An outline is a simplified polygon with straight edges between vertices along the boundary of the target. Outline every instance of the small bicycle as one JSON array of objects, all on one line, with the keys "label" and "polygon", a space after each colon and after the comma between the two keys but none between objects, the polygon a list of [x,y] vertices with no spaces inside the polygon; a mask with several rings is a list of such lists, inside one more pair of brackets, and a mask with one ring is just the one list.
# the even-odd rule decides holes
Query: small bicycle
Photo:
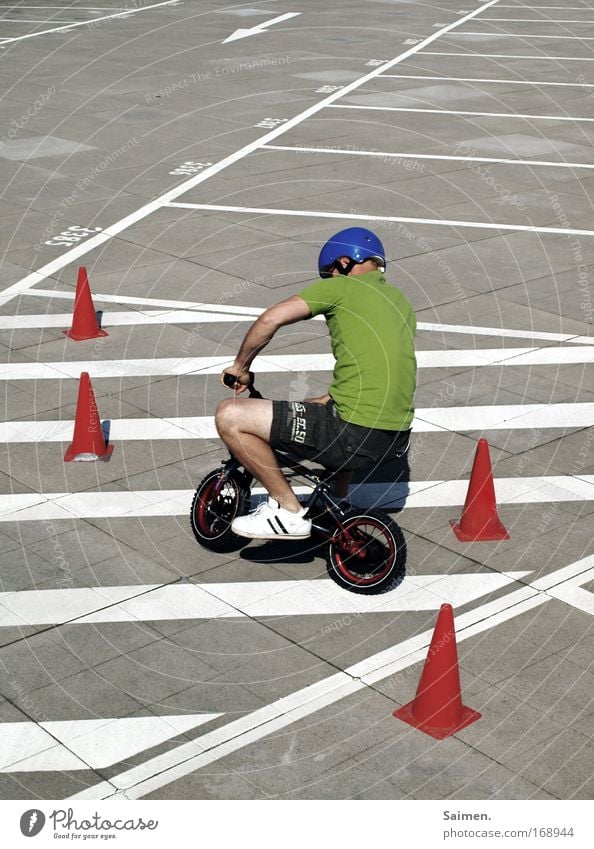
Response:
[{"label": "small bicycle", "polygon": [[[312,521],[312,533],[327,542],[326,559],[329,576],[341,587],[355,593],[372,595],[390,591],[401,583],[405,575],[406,545],[402,531],[395,521],[380,510],[366,510],[343,505],[331,492],[331,484],[337,473],[323,469],[318,473],[302,465],[302,461],[288,452],[276,450],[275,454],[281,466],[291,469],[311,483],[313,488],[305,503]],[[191,522],[193,533],[202,547],[215,552],[230,552],[246,545],[246,539],[233,533],[230,526],[235,518],[249,511],[253,476],[231,455],[229,460],[206,475],[197,488],[191,505]],[[253,378],[248,390],[251,397],[263,397],[254,388]]]}]

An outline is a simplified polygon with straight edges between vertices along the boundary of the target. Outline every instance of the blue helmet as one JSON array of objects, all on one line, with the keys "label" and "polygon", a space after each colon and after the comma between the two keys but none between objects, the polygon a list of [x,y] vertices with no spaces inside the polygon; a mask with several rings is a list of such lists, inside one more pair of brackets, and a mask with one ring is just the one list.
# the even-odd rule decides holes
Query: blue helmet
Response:
[{"label": "blue helmet", "polygon": [[[348,274],[354,265],[362,262],[370,258],[376,259],[384,271],[386,262],[384,247],[379,238],[371,231],[360,227],[351,227],[338,232],[328,240],[321,250],[318,259],[318,269],[322,277],[330,277],[333,268],[337,268],[341,274]],[[340,258],[346,256],[351,259],[351,265],[344,269],[337,262]]]}]

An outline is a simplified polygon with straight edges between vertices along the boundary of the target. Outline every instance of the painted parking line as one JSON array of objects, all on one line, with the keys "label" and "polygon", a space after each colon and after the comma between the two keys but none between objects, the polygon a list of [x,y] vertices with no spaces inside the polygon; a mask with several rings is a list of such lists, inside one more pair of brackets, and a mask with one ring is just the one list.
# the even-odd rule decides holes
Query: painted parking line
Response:
[{"label": "painted parking line", "polygon": [[[154,376],[178,376],[187,375],[202,376],[220,373],[223,368],[231,366],[234,358],[227,356],[114,360],[59,361],[47,363],[36,362],[26,363],[0,363],[0,381],[79,379],[81,372],[89,372],[92,378],[100,378]],[[473,349],[418,351],[416,355],[418,368],[473,368],[498,366],[582,364],[594,362],[594,346],[576,346],[569,347]],[[259,373],[298,372],[333,372],[335,360],[332,354],[289,354],[257,357],[254,363],[254,371]]]},{"label": "painted parking line", "polygon": [[[433,634],[432,628],[346,669],[308,686],[202,736],[197,741],[205,751],[198,753],[192,744],[186,744],[123,772],[69,797],[78,800],[108,798],[118,791],[124,791],[126,798],[139,798],[270,735],[354,693],[424,660]],[[495,601],[480,606],[456,618],[456,638],[459,643],[551,601],[549,596],[530,587],[523,587]]]},{"label": "painted parking line", "polygon": [[94,719],[89,720],[22,722],[0,722],[0,737],[2,741],[2,750],[0,754],[0,773],[79,770],[104,768],[123,761],[179,735],[192,730],[223,715],[219,713],[196,714]]},{"label": "painted parking line", "polygon": [[498,0],[490,0],[479,7],[438,30],[392,59],[359,78],[337,90],[295,116],[190,178],[184,181],[84,242],[69,250],[60,257],[48,263],[5,289],[0,295],[0,305],[23,293],[94,249],[101,246],[115,236],[137,223],[198,185],[257,150],[263,145],[277,138],[300,124],[340,98],[373,80],[382,72],[396,66],[439,38],[498,2]]},{"label": "painted parking line", "polygon": [[[263,313],[265,308],[238,306],[222,306],[218,304],[212,304],[160,299],[150,299],[120,295],[93,294],[93,300],[98,302],[102,301],[119,304],[136,304],[140,306],[158,306],[164,308],[161,315],[171,316],[171,323],[175,323],[174,318],[179,314],[186,315],[195,311],[219,314],[226,313],[234,315],[236,320],[252,320]],[[416,329],[447,333],[530,339],[583,344],[594,344],[594,337],[582,336],[572,334],[530,330],[522,330],[485,326],[461,325],[418,321]],[[54,290],[33,289],[22,294],[26,296],[74,300],[75,296],[73,292],[62,292]],[[25,321],[36,320],[37,316],[25,314],[17,317]],[[325,320],[323,316],[315,316],[312,320]],[[104,319],[107,327],[111,312]],[[11,317],[1,317],[10,320]],[[69,321],[64,318],[65,324]]]},{"label": "painted parking line", "polygon": [[[451,227],[492,230],[506,232],[527,232],[556,235],[564,234],[571,235],[594,236],[594,230],[557,227],[547,227],[488,222],[482,222],[453,219],[425,218],[398,216],[387,216],[311,210],[297,210],[277,208],[269,208],[177,202],[172,202],[166,205],[171,208],[177,208],[210,211],[235,212],[245,214],[261,214],[271,216],[283,216],[310,217],[328,219],[343,219],[369,221],[379,221],[416,224],[444,227]],[[351,107],[355,108],[376,109],[376,107]],[[381,107],[383,111],[389,107]]]},{"label": "painted parking line", "polygon": [[528,86],[550,86],[588,88],[590,89],[594,84],[593,82],[571,82],[573,83],[526,80],[518,80],[487,78],[466,78],[446,76],[413,75],[395,74],[382,74],[380,78],[401,79],[432,80],[443,81],[456,81],[476,83],[497,83],[512,84]]},{"label": "painted parking line", "polygon": [[[569,23],[584,24],[590,25],[594,23],[594,21],[577,20],[573,19],[567,20],[562,19],[536,18],[499,18],[481,17],[479,21],[510,22],[529,22],[550,24],[551,23],[560,23],[565,24]],[[588,7],[581,7],[583,10],[594,11]]]},{"label": "painted parking line", "polygon": [[[454,432],[502,430],[588,428],[594,421],[594,403],[565,403],[559,404],[492,405],[417,408],[412,427],[415,433],[424,433],[445,431]],[[148,418],[109,419],[109,438],[111,442],[165,440],[219,439],[213,416],[193,417]],[[72,441],[73,420],[18,421],[0,422],[0,443],[10,444],[23,443],[64,443]]]},{"label": "painted parking line", "polygon": [[594,40],[594,37],[590,37],[575,35],[557,35],[527,34],[517,34],[496,32],[478,31],[468,31],[464,32],[455,32],[456,37],[469,36],[482,36],[491,39],[495,39],[511,37],[527,39],[532,38],[559,39],[570,40]]},{"label": "painted parking line", "polygon": [[[83,371],[89,372],[92,377],[170,376],[219,374],[222,369],[232,364],[233,360],[230,356],[192,357],[115,360],[58,361],[49,363],[0,363],[0,380],[78,379]],[[576,346],[569,347],[471,349],[420,351],[416,353],[418,368],[470,368],[500,366],[581,364],[594,362],[594,346]],[[335,360],[332,354],[290,354],[261,356],[254,361],[254,371],[262,373],[333,371]]]},{"label": "painted parking line", "polygon": [[62,23],[58,26],[50,29],[14,37],[6,37],[1,39],[1,44],[7,44],[57,32],[68,31],[77,27],[93,25],[103,21],[123,17],[130,17],[131,15],[150,10],[158,7],[174,5],[180,2],[180,0],[164,0],[164,2],[155,3],[149,6],[137,7],[123,11],[119,11],[109,15],[105,15],[97,18],[91,18],[85,21],[70,23]]},{"label": "painted parking line", "polygon": [[504,113],[460,110],[433,109],[427,108],[405,107],[387,107],[346,104],[331,104],[327,108],[380,111],[403,112],[433,114],[443,116],[447,115],[488,117],[512,119],[517,118],[536,120],[567,121],[578,123],[594,121],[593,117],[569,116],[562,115],[558,116],[541,115],[526,113],[508,112]]},{"label": "painted parking line", "polygon": [[198,585],[193,583],[180,583],[162,586],[147,585],[24,591],[0,594],[0,627],[16,627],[69,624],[92,624],[114,622],[144,622],[279,616],[308,616],[438,610],[443,602],[458,607],[501,589],[529,575],[528,570],[500,573],[479,573],[416,575],[408,576],[401,586],[389,594],[374,596],[347,594],[330,579],[294,581],[253,581]]},{"label": "painted parking line", "polygon": [[[235,322],[239,320],[254,320],[254,315],[246,316],[235,312],[221,313],[202,310],[185,310],[167,311],[162,310],[128,311],[122,311],[103,313],[101,323],[102,328],[121,326],[176,324],[190,323],[195,324],[229,322]],[[40,314],[36,315],[22,314],[13,316],[0,316],[0,330],[25,330],[35,328],[47,329],[56,328],[67,328],[70,321],[70,316],[62,314]]]},{"label": "painted parking line", "polygon": [[[52,493],[0,494],[0,522],[57,520],[79,518],[120,518],[188,516],[194,490],[165,490],[103,491],[72,493]],[[495,483],[498,504],[503,505],[537,504],[553,502],[594,501],[594,475],[496,478]],[[464,503],[468,489],[468,479],[446,481],[434,480],[391,483],[389,487],[392,509],[404,508],[408,509],[446,507],[458,507]],[[310,491],[311,487],[294,487],[296,494],[300,495]],[[255,488],[253,494],[263,494],[264,490]]]},{"label": "painted parking line", "polygon": [[[160,307],[164,310],[169,309],[182,309],[186,311],[205,311],[210,312],[257,316],[263,312],[263,308],[213,303],[184,301],[155,298],[144,298],[122,294],[114,295],[97,293],[93,292],[93,301],[104,302],[118,304],[137,305],[141,307]],[[56,290],[31,289],[21,294],[30,297],[47,297],[51,299],[64,299],[73,301],[76,293]],[[30,318],[25,313],[23,319]]]},{"label": "painted parking line", "polygon": [[395,159],[437,160],[442,161],[481,162],[527,166],[536,166],[574,168],[594,169],[594,164],[539,160],[526,160],[515,158],[503,158],[472,156],[433,154],[421,154],[413,152],[403,152],[355,150],[350,149],[297,146],[265,145],[263,149],[302,153],[312,153],[319,154],[323,153],[359,156],[366,156],[379,157],[390,162]]},{"label": "painted parking line", "polygon": [[579,57],[536,55],[520,55],[504,54],[482,53],[452,52],[450,51],[423,51],[418,55],[429,55],[450,56],[484,58],[521,59],[536,60],[549,60],[559,63],[567,61],[594,61],[594,57]]}]

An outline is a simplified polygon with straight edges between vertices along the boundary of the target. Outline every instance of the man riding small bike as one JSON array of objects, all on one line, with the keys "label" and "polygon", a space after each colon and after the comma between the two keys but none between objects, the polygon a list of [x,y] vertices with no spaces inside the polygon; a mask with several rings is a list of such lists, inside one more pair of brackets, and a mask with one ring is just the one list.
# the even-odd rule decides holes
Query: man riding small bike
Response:
[{"label": "man riding small bike", "polygon": [[[238,536],[260,539],[302,539],[310,536],[312,523],[299,503],[277,461],[273,449],[285,450],[340,473],[335,480],[335,495],[346,496],[352,472],[364,466],[372,466],[407,449],[413,416],[416,379],[415,339],[416,321],[412,307],[401,291],[387,283],[384,277],[386,262],[384,247],[378,237],[369,230],[352,226],[335,234],[322,248],[318,262],[320,278],[297,294],[265,310],[248,330],[233,365],[223,371],[237,396],[219,403],[215,418],[218,433],[234,457],[263,484],[270,497],[252,513],[235,518],[230,528]],[[298,402],[237,398],[250,386],[250,363],[281,327],[321,314],[325,316],[336,363],[327,395]]]}]

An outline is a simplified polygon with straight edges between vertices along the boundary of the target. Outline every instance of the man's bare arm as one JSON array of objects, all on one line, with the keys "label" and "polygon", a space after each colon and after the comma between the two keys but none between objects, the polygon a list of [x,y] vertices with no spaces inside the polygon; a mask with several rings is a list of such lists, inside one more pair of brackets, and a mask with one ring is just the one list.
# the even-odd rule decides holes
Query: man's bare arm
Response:
[{"label": "man's bare arm", "polygon": [[[311,317],[311,312],[306,302],[299,295],[295,295],[269,308],[262,313],[250,328],[245,336],[233,366],[225,369],[223,373],[228,372],[243,378],[243,384],[247,382],[246,378],[251,364],[256,356],[271,340],[279,328]],[[236,391],[243,391],[241,387],[237,387]]]}]

